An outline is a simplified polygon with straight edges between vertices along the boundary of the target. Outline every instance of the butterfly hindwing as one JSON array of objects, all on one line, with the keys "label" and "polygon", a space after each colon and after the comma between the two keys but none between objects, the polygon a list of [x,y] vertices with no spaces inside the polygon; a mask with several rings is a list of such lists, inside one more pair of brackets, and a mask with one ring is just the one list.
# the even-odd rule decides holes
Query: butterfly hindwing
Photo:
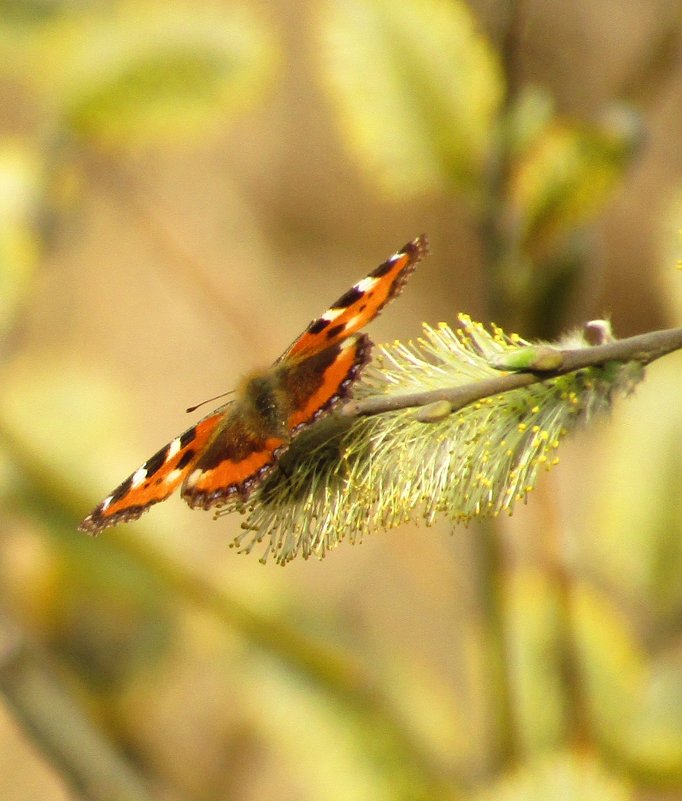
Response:
[{"label": "butterfly hindwing", "polygon": [[213,441],[193,466],[183,485],[181,493],[184,500],[193,508],[209,509],[213,505],[235,497],[245,500],[255,485],[260,482],[274,465],[281,451],[288,443],[288,438],[254,430],[240,415],[238,406]]},{"label": "butterfly hindwing", "polygon": [[290,362],[279,368],[281,372],[280,380],[283,391],[290,400],[287,418],[288,429],[293,433],[310,424],[333,408],[350,395],[350,390],[362,369],[369,360],[372,346],[368,336],[356,334],[304,359]]}]

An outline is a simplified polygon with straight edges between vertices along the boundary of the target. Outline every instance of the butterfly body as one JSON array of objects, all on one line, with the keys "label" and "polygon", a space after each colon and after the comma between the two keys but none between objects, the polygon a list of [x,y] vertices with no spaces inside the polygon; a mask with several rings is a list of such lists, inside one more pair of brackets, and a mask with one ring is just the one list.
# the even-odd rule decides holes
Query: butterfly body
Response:
[{"label": "butterfly body", "polygon": [[397,296],[416,265],[428,252],[426,237],[419,237],[411,242],[345,293],[320,317],[314,320],[270,368],[252,373],[241,383],[234,400],[220,407],[162,448],[115,489],[80,525],[81,530],[94,534],[111,525],[136,519],[152,505],[165,499],[180,486],[183,499],[193,508],[209,509],[217,504],[236,498],[244,501],[272,469],[297,434],[346,400],[363,367],[369,361],[371,342],[367,334],[355,333],[377,315],[383,306]]}]

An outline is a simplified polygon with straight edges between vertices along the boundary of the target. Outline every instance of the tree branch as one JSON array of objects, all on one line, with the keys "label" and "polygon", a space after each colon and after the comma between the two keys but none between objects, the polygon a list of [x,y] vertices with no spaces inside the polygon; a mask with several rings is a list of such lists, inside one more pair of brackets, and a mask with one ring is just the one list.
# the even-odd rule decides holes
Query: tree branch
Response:
[{"label": "tree branch", "polygon": [[598,367],[610,362],[636,362],[646,365],[663,356],[682,348],[682,328],[655,331],[590,347],[567,349],[556,349],[560,362],[559,366],[552,369],[509,373],[471,384],[388,397],[378,396],[350,402],[341,409],[340,413],[345,416],[368,416],[413,407],[418,407],[444,400],[450,403],[454,412],[475,401],[590,367]]}]

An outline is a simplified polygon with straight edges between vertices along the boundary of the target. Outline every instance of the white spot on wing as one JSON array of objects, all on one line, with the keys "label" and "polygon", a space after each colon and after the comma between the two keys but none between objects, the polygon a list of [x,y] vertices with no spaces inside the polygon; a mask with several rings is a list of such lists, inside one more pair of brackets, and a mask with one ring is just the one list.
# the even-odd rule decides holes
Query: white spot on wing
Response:
[{"label": "white spot on wing", "polygon": [[360,315],[355,315],[355,316],[348,320],[346,324],[346,328],[352,329],[358,322],[358,321],[362,322],[364,316]]},{"label": "white spot on wing", "polygon": [[180,438],[178,437],[174,439],[169,445],[168,450],[165,461],[167,461],[177,454],[180,449]]},{"label": "white spot on wing", "polygon": [[142,466],[134,473],[131,479],[131,488],[134,489],[143,483],[147,476],[147,472],[146,467]]},{"label": "white spot on wing", "polygon": [[331,308],[321,316],[320,320],[321,319],[331,322],[333,322],[337,317],[343,313],[345,309],[341,308]]},{"label": "white spot on wing", "polygon": [[354,285],[354,289],[363,292],[367,292],[373,288],[379,281],[380,279],[372,276],[368,276],[363,279]]},{"label": "white spot on wing", "polygon": [[171,483],[175,481],[182,475],[182,470],[174,469],[166,475],[163,479],[165,483]]},{"label": "white spot on wing", "polygon": [[197,468],[190,474],[186,480],[186,486],[192,487],[196,484],[205,473],[207,471]]},{"label": "white spot on wing", "polygon": [[101,507],[101,511],[104,512],[109,506],[112,500],[113,496],[109,496],[102,502]]}]

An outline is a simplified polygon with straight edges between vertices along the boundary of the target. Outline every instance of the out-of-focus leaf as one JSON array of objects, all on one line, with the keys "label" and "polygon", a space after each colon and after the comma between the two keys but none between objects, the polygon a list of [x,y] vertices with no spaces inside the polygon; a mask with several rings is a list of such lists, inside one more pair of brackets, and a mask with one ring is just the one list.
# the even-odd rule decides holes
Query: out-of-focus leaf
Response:
[{"label": "out-of-focus leaf", "polygon": [[505,123],[505,133],[510,154],[515,157],[525,152],[542,134],[546,130],[555,114],[554,101],[553,97],[541,87],[532,85],[522,87],[514,104],[507,112]]},{"label": "out-of-focus leaf", "polygon": [[259,716],[256,722],[279,759],[291,766],[300,782],[305,784],[310,798],[323,798],[327,801],[395,801],[400,799],[453,801],[457,796],[453,789],[451,794],[435,788],[430,778],[415,769],[415,765],[384,731],[381,722],[372,715],[354,714],[342,706],[328,703],[326,698],[291,680],[291,673],[280,677],[271,669],[264,671],[255,664],[244,678],[244,693],[258,700],[251,708]]},{"label": "out-of-focus leaf", "polygon": [[513,670],[513,689],[517,704],[515,713],[521,739],[525,747],[532,752],[552,746],[561,741],[565,726],[561,681],[557,649],[557,633],[558,606],[554,588],[549,580],[538,571],[524,570],[513,574],[510,582],[508,599],[509,611],[511,665]]},{"label": "out-of-focus leaf", "polygon": [[[630,621],[605,594],[585,585],[575,585],[573,592],[574,631],[572,636],[577,646],[576,655],[581,687],[597,739],[630,763],[640,773],[651,778],[678,778],[682,769],[682,687],[679,656],[651,665],[633,633]],[[565,727],[559,646],[561,631],[557,627],[561,620],[553,583],[541,574],[526,570],[518,572],[509,586],[510,634],[515,696],[518,702],[516,716],[522,741],[531,753],[561,743]]]},{"label": "out-of-focus leaf", "polygon": [[50,463],[64,475],[83,475],[83,480],[105,484],[111,480],[110,471],[126,470],[133,455],[109,450],[108,464],[99,468],[104,475],[97,475],[97,460],[88,461],[92,442],[96,440],[108,447],[110,443],[105,438],[109,436],[114,440],[122,429],[127,410],[121,391],[100,376],[84,369],[77,356],[54,352],[48,347],[38,354],[32,353],[15,359],[3,368],[0,384],[0,432],[5,433],[25,451],[38,453],[41,459]]},{"label": "out-of-focus leaf", "polygon": [[100,147],[129,148],[181,141],[189,137],[202,137],[226,124],[236,112],[260,95],[272,74],[275,57],[274,43],[267,29],[254,14],[243,9],[138,2],[115,5],[108,13],[101,11],[62,19],[36,38],[34,77],[49,97],[64,128]]},{"label": "out-of-focus leaf", "polygon": [[[593,492],[585,526],[588,533],[580,547],[598,580],[621,598],[624,606],[645,632],[653,654],[646,665],[637,670],[636,680],[623,684],[624,669],[614,663],[607,673],[603,667],[618,651],[608,639],[614,627],[595,621],[586,631],[585,624],[589,616],[583,616],[583,639],[591,644],[590,679],[599,728],[628,760],[651,781],[680,781],[682,770],[682,676],[679,647],[679,626],[682,603],[682,507],[679,490],[682,465],[679,444],[682,433],[682,411],[678,403],[669,401],[681,394],[679,356],[658,362],[648,381],[640,386],[632,403],[615,410],[613,422],[602,433],[594,449],[599,456],[592,481],[595,485],[605,477],[614,492]],[[660,650],[660,645],[667,642],[667,651]],[[604,674],[598,680],[597,667]]]},{"label": "out-of-focus leaf", "polygon": [[600,210],[625,170],[641,137],[641,124],[638,116],[628,109],[617,107],[609,111],[602,121],[594,125],[572,125],[558,120],[544,130],[519,157],[509,186],[509,198],[518,227],[518,235],[526,250],[539,257],[554,245],[558,236],[565,234],[590,218]]},{"label": "out-of-focus leaf", "polygon": [[682,653],[678,647],[677,652],[656,660],[652,665],[649,676],[640,698],[641,703],[628,742],[624,744],[626,754],[640,773],[646,776],[649,782],[664,784],[674,783],[679,787],[682,776]]},{"label": "out-of-focus leaf", "polygon": [[323,11],[321,22],[322,77],[334,101],[342,133],[353,153],[391,195],[410,197],[432,189],[473,188],[483,168],[493,133],[493,121],[500,103],[502,80],[493,52],[476,30],[470,11],[463,2],[432,0],[330,0]]},{"label": "out-of-focus leaf", "polygon": [[156,662],[163,653],[170,633],[170,611],[160,585],[150,580],[148,574],[103,541],[96,542],[69,534],[65,537],[47,538],[22,530],[4,538],[0,547],[0,575],[6,604],[11,607],[14,619],[38,641],[58,652],[94,690],[107,691],[126,683],[143,667]]},{"label": "out-of-focus leaf", "polygon": [[627,760],[635,772],[647,776],[649,781],[679,781],[682,770],[682,686],[679,655],[664,659],[645,660],[644,650],[630,633],[627,619],[604,595],[583,587],[576,594],[576,605],[582,674],[588,691],[592,721],[600,741],[607,743],[610,751]]},{"label": "out-of-focus leaf", "polygon": [[0,143],[0,337],[10,327],[30,288],[32,275],[41,251],[40,241],[36,229],[36,220],[42,181],[42,172],[39,161],[29,149],[14,141]]},{"label": "out-of-focus leaf", "polygon": [[615,410],[612,422],[602,434],[594,450],[599,458],[595,473],[596,483],[606,477],[614,492],[592,492],[586,527],[590,531],[599,532],[599,536],[589,536],[582,546],[596,574],[625,597],[640,614],[653,617],[646,626],[650,629],[655,619],[659,633],[667,628],[678,629],[682,604],[682,503],[680,499],[680,480],[682,461],[679,444],[682,436],[682,407],[676,400],[682,391],[679,353],[655,364],[646,381],[639,386],[632,404],[626,404]]},{"label": "out-of-focus leaf", "polygon": [[576,585],[573,590],[574,602],[573,606],[581,677],[583,682],[583,691],[589,699],[592,723],[601,736],[613,746],[619,747],[629,736],[632,729],[635,712],[646,680],[645,653],[635,637],[629,620],[606,595],[587,585]]},{"label": "out-of-focus leaf", "polygon": [[553,755],[505,776],[485,791],[474,796],[474,801],[625,801],[632,798],[632,793],[629,787],[622,779],[611,774],[594,759],[569,753]]}]

